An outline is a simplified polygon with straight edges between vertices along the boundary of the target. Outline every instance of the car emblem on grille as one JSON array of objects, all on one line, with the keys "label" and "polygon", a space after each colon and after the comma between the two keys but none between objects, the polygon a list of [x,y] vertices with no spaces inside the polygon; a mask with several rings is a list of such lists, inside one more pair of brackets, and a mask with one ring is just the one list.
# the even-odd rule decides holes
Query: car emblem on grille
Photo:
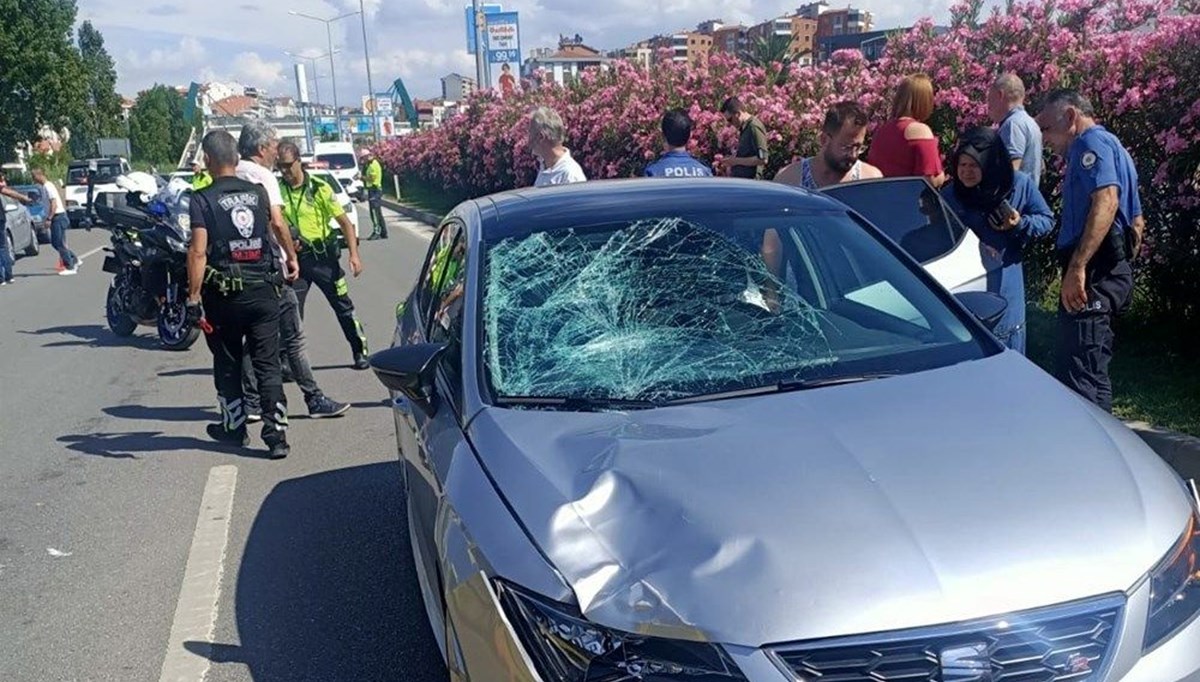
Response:
[{"label": "car emblem on grille", "polygon": [[1078,653],[1073,653],[1067,660],[1064,666],[1064,672],[1075,674],[1091,671],[1091,662],[1086,655]]},{"label": "car emblem on grille", "polygon": [[988,644],[978,642],[968,644],[949,646],[940,650],[938,656],[942,682],[994,682]]}]

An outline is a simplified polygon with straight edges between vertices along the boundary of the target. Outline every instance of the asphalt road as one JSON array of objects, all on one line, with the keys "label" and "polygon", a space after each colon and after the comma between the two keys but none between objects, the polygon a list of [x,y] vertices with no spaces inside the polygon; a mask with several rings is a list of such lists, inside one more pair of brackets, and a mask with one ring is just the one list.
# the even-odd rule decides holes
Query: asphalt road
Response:
[{"label": "asphalt road", "polygon": [[[190,670],[208,661],[207,680],[446,680],[420,601],[405,528],[393,425],[386,392],[370,373],[349,369],[350,351],[328,306],[319,294],[308,302],[305,332],[318,383],[329,396],[354,405],[344,419],[308,421],[298,388],[286,386],[291,407],[291,458],[279,462],[221,450],[207,441],[203,425],[217,418],[209,352],[202,340],[186,353],[159,350],[151,328],[139,328],[134,338],[118,339],[106,329],[103,305],[109,276],[100,271],[107,232],[70,232],[71,248],[86,257],[77,277],[55,277],[53,249],[16,263],[16,284],[0,289],[0,680],[158,680],[168,659]],[[351,293],[374,350],[390,344],[395,305],[410,289],[426,250],[429,228],[391,216],[391,240],[363,243],[364,275],[351,283]],[[182,629],[182,648],[168,656],[173,629],[192,618],[210,638]],[[232,492],[231,512],[201,502],[227,498]],[[218,584],[218,597],[196,586]],[[210,485],[214,475],[233,487]],[[217,605],[214,621],[205,599]]]}]

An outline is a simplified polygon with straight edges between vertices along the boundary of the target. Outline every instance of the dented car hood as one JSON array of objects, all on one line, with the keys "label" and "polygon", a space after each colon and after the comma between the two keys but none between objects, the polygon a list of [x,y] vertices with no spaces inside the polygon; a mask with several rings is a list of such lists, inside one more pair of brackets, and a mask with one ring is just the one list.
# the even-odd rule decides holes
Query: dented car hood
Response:
[{"label": "dented car hood", "polygon": [[805,391],[639,411],[594,413],[486,408],[471,421],[469,433],[487,469],[533,540],[569,584],[586,618],[622,631],[748,646],[936,624],[1018,611],[1128,589],[1164,555],[1182,530],[1190,509],[1172,472],[1127,429],[1074,396],[1017,354],[1004,355],[906,376]]}]

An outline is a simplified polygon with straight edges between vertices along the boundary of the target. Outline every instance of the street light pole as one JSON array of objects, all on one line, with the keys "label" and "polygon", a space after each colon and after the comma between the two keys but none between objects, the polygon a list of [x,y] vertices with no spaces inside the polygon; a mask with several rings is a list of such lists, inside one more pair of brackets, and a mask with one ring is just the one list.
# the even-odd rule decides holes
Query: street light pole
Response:
[{"label": "street light pole", "polygon": [[334,52],[332,41],[331,24],[345,18],[359,14],[358,11],[345,13],[341,15],[328,19],[318,17],[293,10],[288,14],[320,22],[326,24],[332,85],[333,89],[333,96],[338,139],[342,139],[341,119],[336,86],[336,75],[333,56]]},{"label": "street light pole", "polygon": [[368,90],[368,96],[372,106],[372,110],[370,113],[372,117],[372,128],[375,136],[376,144],[380,141],[381,136],[380,131],[377,104],[375,100],[375,91],[373,86],[369,53],[369,47],[366,28],[364,0],[360,0],[360,10],[359,12],[361,21],[364,47],[364,52]]}]

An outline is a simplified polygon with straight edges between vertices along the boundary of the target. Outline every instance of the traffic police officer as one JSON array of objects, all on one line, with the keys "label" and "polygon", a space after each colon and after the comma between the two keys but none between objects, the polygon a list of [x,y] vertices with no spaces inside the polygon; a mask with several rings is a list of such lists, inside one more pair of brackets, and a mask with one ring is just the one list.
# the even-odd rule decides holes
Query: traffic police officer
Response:
[{"label": "traffic police officer", "polygon": [[1062,224],[1057,243],[1059,263],[1063,269],[1062,290],[1058,318],[1059,335],[1056,355],[1057,375],[1062,382],[1106,411],[1112,410],[1112,389],[1109,370],[1114,345],[1113,318],[1130,304],[1133,285],[1131,259],[1138,253],[1144,228],[1136,168],[1128,152],[1114,135],[1095,122],[1093,107],[1087,99],[1074,90],[1058,90],[1048,94],[1037,120],[1047,146],[1066,160]]},{"label": "traffic police officer", "polygon": [[277,166],[284,180],[280,184],[284,202],[283,210],[284,218],[299,241],[300,276],[295,285],[302,316],[308,291],[315,284],[323,293],[333,309],[352,350],[354,369],[364,370],[369,368],[365,333],[355,314],[354,306],[348,294],[348,285],[339,261],[340,247],[329,224],[331,219],[337,221],[348,248],[350,269],[355,278],[363,272],[353,226],[338,203],[331,187],[325,182],[306,173],[301,165],[299,148],[292,142],[279,143]]},{"label": "traffic police officer", "polygon": [[[187,304],[189,320],[196,322],[206,319],[212,331],[205,336],[214,357],[214,378],[220,401],[223,423],[207,425],[208,434],[217,441],[246,446],[248,441],[241,371],[244,345],[248,345],[264,404],[262,437],[273,460],[288,456],[286,399],[282,387],[279,354],[280,288],[284,281],[268,237],[273,230],[290,263],[294,263],[295,254],[289,232],[272,226],[268,196],[261,186],[236,178],[238,155],[236,140],[227,131],[213,131],[206,135],[201,146],[214,179],[210,186],[192,195],[190,210],[192,232],[188,258],[189,294]],[[291,264],[285,279],[297,276]]]},{"label": "traffic police officer", "polygon": [[373,229],[369,239],[387,239],[388,235],[386,223],[382,211],[382,182],[383,172],[381,163],[370,149],[363,149],[361,157],[365,163],[364,174],[364,183],[368,197],[369,208]]}]

